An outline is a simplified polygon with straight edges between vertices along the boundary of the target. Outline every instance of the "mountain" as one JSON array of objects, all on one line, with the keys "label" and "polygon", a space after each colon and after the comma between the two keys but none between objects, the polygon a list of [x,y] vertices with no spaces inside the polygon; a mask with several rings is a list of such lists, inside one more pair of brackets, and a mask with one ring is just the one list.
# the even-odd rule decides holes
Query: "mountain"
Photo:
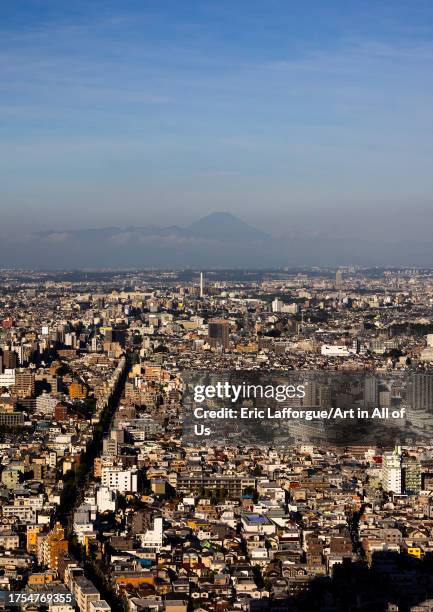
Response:
[{"label": "mountain", "polygon": [[163,267],[204,265],[208,266],[227,267],[240,265],[244,267],[250,265],[253,256],[264,265],[273,261],[271,239],[263,232],[246,223],[231,213],[219,212],[204,217],[186,227],[174,226],[142,226],[86,228],[74,230],[50,230],[14,237],[5,235],[0,238],[0,258],[5,263],[13,252],[13,265],[26,267],[31,260],[34,266],[45,268],[94,267]]},{"label": "mountain", "polygon": [[216,212],[200,219],[188,226],[140,226],[87,228],[76,230],[61,229],[29,233],[0,231],[0,259],[3,267],[32,267],[45,269],[96,268],[140,268],[219,267],[234,268],[327,265],[337,266],[348,263],[358,265],[402,265],[406,266],[431,265],[432,251],[430,236],[432,228],[427,222],[421,226],[410,218],[386,218],[387,232],[383,231],[384,223],[372,224],[370,218],[357,217],[357,223],[342,222],[341,215],[322,217],[313,223],[309,214],[279,225],[277,234],[270,236],[228,212]]},{"label": "mountain", "polygon": [[263,240],[268,238],[267,234],[246,223],[239,218],[232,214],[227,212],[216,212],[206,216],[191,224],[187,229],[191,235],[200,238],[222,241],[246,241]]},{"label": "mountain", "polygon": [[166,238],[186,240],[205,240],[220,242],[244,242],[268,239],[267,234],[246,223],[231,213],[223,212],[216,212],[201,218],[187,227],[171,226],[164,227],[151,225],[147,226],[130,226],[125,228],[117,227],[87,228],[76,230],[49,230],[38,233],[39,237],[57,242],[69,240],[94,243],[100,241],[107,241],[122,242],[161,238]]}]

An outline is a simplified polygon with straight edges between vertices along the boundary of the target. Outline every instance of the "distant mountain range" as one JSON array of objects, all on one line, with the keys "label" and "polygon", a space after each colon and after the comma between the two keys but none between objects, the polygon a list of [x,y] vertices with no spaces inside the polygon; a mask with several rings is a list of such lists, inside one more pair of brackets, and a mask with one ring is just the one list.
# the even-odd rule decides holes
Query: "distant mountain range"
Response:
[{"label": "distant mountain range", "polygon": [[[29,263],[42,268],[98,267],[137,268],[144,267],[167,268],[192,266],[225,267],[250,267],[256,261],[264,262],[270,251],[272,239],[269,235],[228,212],[215,212],[204,217],[185,227],[175,225],[167,226],[141,226],[89,228],[73,230],[48,230],[34,233],[21,239],[22,245],[17,244],[14,237],[14,266],[28,267]],[[0,243],[0,258],[4,249],[6,258],[11,259],[12,250],[6,246],[8,236]],[[32,254],[29,258],[28,250],[32,248]]]},{"label": "distant mountain range", "polygon": [[163,227],[151,225],[147,226],[131,226],[123,228],[117,227],[108,227],[93,229],[84,229],[68,231],[49,230],[37,234],[44,239],[51,239],[58,242],[64,241],[69,238],[74,240],[85,241],[105,240],[122,242],[144,238],[158,237],[165,238],[178,238],[182,240],[195,239],[203,239],[223,242],[264,240],[270,238],[267,234],[246,223],[231,213],[225,212],[215,212],[204,217],[186,227],[172,226]]},{"label": "distant mountain range", "polygon": [[276,233],[269,235],[228,212],[215,212],[200,219],[189,225],[108,227],[71,230],[51,230],[29,234],[0,231],[0,266],[49,269],[106,268],[163,268],[167,269],[189,267],[196,268],[266,268],[286,266],[343,265],[347,264],[368,265],[431,265],[433,254],[430,237],[433,227],[427,220],[421,225],[409,215],[403,220],[397,216],[389,216],[384,220],[373,220],[367,215],[358,215],[355,222],[350,218],[305,215],[280,224]]}]

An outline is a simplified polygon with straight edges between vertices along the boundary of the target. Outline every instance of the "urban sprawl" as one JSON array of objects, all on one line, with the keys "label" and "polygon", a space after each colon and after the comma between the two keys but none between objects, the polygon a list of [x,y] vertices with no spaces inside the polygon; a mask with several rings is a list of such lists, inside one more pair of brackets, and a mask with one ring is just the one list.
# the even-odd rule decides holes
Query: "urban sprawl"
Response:
[{"label": "urban sprawl", "polygon": [[[46,610],[92,612],[114,610],[168,612],[258,610],[310,611],[373,610],[424,612],[433,611],[433,441],[408,445],[292,443],[250,445],[240,437],[231,442],[197,437],[193,445],[182,440],[184,373],[321,371],[325,370],[367,373],[403,372],[413,375],[410,411],[404,416],[425,432],[433,412],[433,270],[345,268],[337,269],[246,271],[227,270],[42,272],[23,270],[0,270],[0,592],[72,594],[73,599],[47,603]],[[391,409],[402,390],[396,385],[382,386],[368,377],[362,404]],[[320,408],[326,400],[319,388],[300,404]],[[28,610],[41,610],[40,597],[22,605]]]}]

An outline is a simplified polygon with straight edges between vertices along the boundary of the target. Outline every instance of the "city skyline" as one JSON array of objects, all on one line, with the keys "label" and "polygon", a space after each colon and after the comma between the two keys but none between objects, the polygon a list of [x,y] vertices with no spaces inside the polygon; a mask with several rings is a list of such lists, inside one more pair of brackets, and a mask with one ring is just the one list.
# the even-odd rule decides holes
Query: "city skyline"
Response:
[{"label": "city skyline", "polygon": [[0,269],[0,566],[5,567],[0,594],[2,602],[44,604],[54,593],[63,612],[107,612],[127,609],[136,612],[173,612],[239,610],[243,612],[383,610],[430,610],[433,587],[431,568],[433,513],[433,270],[345,270],[213,271],[147,271],[54,273]]}]

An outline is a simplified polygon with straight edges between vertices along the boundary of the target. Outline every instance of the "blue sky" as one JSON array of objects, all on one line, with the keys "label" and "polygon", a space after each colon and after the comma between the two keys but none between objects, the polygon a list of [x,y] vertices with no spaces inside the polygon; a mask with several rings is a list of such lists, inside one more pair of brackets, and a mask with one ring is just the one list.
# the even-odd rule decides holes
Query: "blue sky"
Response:
[{"label": "blue sky", "polygon": [[186,223],[214,210],[229,210],[271,232],[294,219],[335,217],[351,219],[365,213],[386,217],[391,210],[406,215],[415,210],[430,214],[433,191],[433,69],[433,3],[425,1],[343,1],[292,2],[287,0],[149,1],[16,0],[0,3],[0,201],[2,226],[13,229],[74,228],[110,225]]}]

